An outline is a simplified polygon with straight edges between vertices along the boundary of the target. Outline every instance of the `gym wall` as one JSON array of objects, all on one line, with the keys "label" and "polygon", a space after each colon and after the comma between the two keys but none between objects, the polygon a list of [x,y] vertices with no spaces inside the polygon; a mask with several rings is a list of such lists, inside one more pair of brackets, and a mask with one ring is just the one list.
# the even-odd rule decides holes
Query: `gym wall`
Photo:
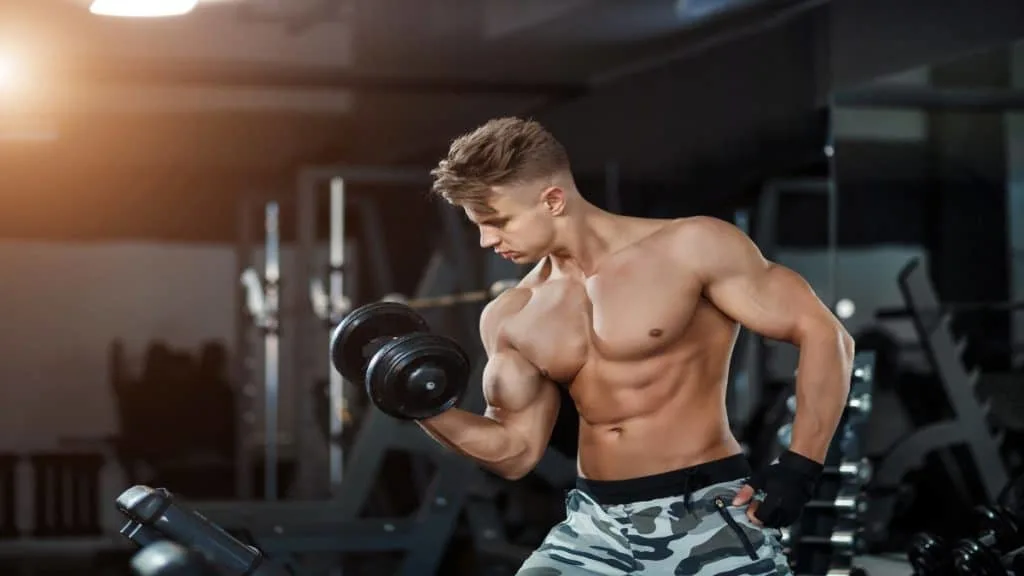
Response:
[{"label": "gym wall", "polygon": [[[115,401],[109,379],[108,357],[111,340],[123,340],[133,374],[138,374],[146,348],[154,340],[195,353],[205,341],[220,341],[234,354],[236,348],[236,311],[241,299],[235,251],[232,246],[134,243],[53,243],[12,241],[0,243],[0,267],[6,272],[0,287],[0,313],[4,328],[0,333],[5,360],[0,366],[0,405],[12,407],[0,421],[0,449],[22,452],[55,449],[68,440],[99,439],[118,433]],[[286,341],[282,348],[282,386],[279,410],[284,442],[294,427],[294,388],[286,383],[295,363]],[[281,251],[283,278],[295,278],[293,252],[286,247]],[[284,303],[298,290],[305,303],[308,286],[282,283]],[[257,396],[254,402],[258,423],[262,418],[259,396],[262,362],[256,361]],[[311,341],[317,349],[327,351],[327,334],[316,334]],[[326,352],[322,362],[310,365],[319,377],[327,377]],[[283,331],[292,331],[293,320],[283,317]],[[326,264],[326,251],[319,251],[316,262]]]}]

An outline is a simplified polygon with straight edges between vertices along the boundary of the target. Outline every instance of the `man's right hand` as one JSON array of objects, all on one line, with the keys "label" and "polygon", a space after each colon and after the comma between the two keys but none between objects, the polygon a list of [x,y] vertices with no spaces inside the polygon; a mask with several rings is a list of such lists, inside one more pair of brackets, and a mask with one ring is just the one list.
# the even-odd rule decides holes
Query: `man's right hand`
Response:
[{"label": "man's right hand", "polygon": [[506,292],[488,304],[481,316],[480,327],[481,337],[488,359],[482,378],[483,394],[487,408],[482,416],[459,409],[453,409],[417,423],[440,443],[463,455],[471,458],[494,473],[511,480],[523,477],[533,469],[546,449],[560,405],[560,398],[555,384],[515,348],[499,341],[498,333],[504,321],[524,306],[530,293],[514,289]]}]

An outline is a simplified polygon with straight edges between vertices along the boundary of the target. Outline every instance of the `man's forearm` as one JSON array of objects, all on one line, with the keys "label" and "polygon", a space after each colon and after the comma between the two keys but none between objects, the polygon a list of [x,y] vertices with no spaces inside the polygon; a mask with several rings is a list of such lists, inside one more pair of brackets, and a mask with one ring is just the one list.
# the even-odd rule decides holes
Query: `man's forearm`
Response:
[{"label": "man's forearm", "polygon": [[799,362],[796,381],[797,408],[794,419],[790,450],[818,462],[823,463],[847,401],[852,367],[853,341],[840,329],[806,336],[799,346]]},{"label": "man's forearm", "polygon": [[495,420],[456,408],[447,411],[435,417],[417,422],[428,434],[441,444],[458,453],[474,460],[485,467],[506,478],[519,478],[528,471],[524,458],[527,452],[526,442]]}]

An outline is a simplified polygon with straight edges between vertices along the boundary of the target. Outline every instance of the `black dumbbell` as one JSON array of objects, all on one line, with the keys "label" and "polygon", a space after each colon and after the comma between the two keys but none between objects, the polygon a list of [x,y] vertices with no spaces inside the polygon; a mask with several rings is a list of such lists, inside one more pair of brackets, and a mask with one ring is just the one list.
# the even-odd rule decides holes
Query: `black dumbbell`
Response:
[{"label": "black dumbbell", "polygon": [[353,311],[340,322],[333,332],[330,345],[332,364],[345,379],[353,383],[363,383],[374,405],[386,414],[399,419],[414,420],[429,418],[455,406],[466,390],[469,380],[470,363],[467,355],[453,339],[431,333],[426,321],[407,305],[386,301],[368,304]]},{"label": "black dumbbell", "polygon": [[1018,546],[1021,538],[1018,521],[1010,511],[997,507],[977,507],[974,516],[975,529],[972,536],[962,539],[953,547],[945,539],[927,532],[916,534],[912,539],[908,552],[908,559],[913,567],[915,574],[922,576],[943,576],[957,574],[975,574],[975,572],[965,572],[958,568],[957,563],[969,569],[991,565],[991,557],[999,558],[1002,551],[1008,551]]},{"label": "black dumbbell", "polygon": [[915,575],[922,576],[947,576],[954,574],[950,554],[949,544],[941,537],[927,532],[921,532],[912,537],[908,550],[908,560],[912,567]]},{"label": "black dumbbell", "polygon": [[1010,511],[1003,508],[980,508],[976,514],[982,529],[976,537],[959,541],[952,552],[952,561],[957,574],[977,576],[1005,576],[1017,551],[1024,543],[1018,520]]}]

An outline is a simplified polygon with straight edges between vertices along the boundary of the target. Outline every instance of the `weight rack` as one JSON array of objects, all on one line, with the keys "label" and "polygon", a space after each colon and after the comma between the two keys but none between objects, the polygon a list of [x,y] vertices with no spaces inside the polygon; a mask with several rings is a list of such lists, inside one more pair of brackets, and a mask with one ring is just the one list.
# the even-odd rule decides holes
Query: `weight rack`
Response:
[{"label": "weight rack", "polygon": [[[866,504],[864,490],[871,477],[871,464],[864,456],[860,440],[871,414],[871,401],[874,384],[875,352],[863,351],[855,355],[847,404],[826,455],[824,472],[812,498],[795,524],[781,531],[781,542],[795,574],[818,575],[850,574],[855,572],[854,556],[860,551],[860,528]],[[788,447],[790,424],[779,430],[780,444]],[[795,397],[790,397],[790,411],[795,412]]]}]

